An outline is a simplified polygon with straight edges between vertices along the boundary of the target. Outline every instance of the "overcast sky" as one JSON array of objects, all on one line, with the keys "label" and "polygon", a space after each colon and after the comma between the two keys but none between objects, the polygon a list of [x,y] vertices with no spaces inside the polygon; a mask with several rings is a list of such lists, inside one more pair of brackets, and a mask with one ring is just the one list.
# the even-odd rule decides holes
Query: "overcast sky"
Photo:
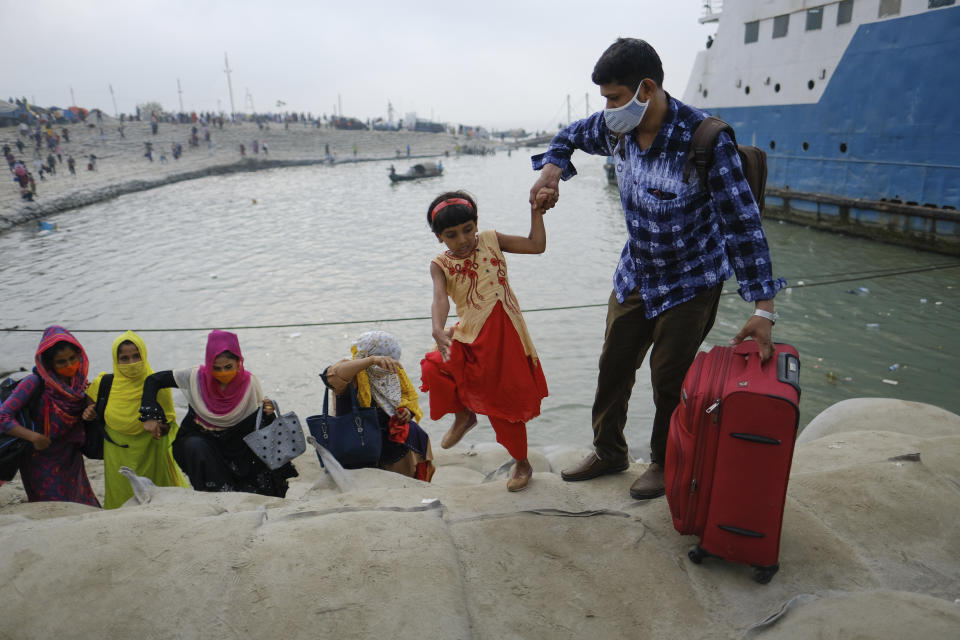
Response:
[{"label": "overcast sky", "polygon": [[703,47],[710,28],[698,24],[702,0],[563,0],[409,1],[175,0],[0,0],[0,33],[6,54],[0,58],[0,98],[24,96],[42,106],[71,106],[71,87],[77,105],[114,113],[110,84],[119,112],[132,112],[137,104],[158,100],[166,110],[179,110],[178,78],[185,110],[231,110],[223,53],[229,54],[235,109],[245,111],[275,111],[279,100],[286,103],[284,110],[331,114],[340,100],[343,115],[366,118],[386,117],[388,100],[399,118],[412,111],[422,118],[497,128],[553,129],[567,118],[567,94],[576,119],[587,111],[601,108],[600,95],[588,77],[600,53],[620,35],[648,39],[663,59],[666,90],[681,97],[696,54]]}]

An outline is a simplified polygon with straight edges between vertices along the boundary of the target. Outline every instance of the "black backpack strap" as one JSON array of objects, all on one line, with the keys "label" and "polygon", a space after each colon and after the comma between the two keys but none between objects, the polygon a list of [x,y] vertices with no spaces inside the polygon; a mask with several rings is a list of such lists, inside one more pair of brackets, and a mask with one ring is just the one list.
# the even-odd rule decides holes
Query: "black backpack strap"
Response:
[{"label": "black backpack strap", "polygon": [[689,178],[690,168],[695,168],[704,187],[708,188],[707,182],[709,170],[713,163],[714,150],[718,136],[721,132],[726,131],[736,147],[736,141],[733,128],[727,123],[719,118],[712,116],[708,116],[697,126],[692,136],[688,157],[683,176],[685,181]]},{"label": "black backpack strap", "polygon": [[114,378],[114,374],[104,374],[101,378],[98,390],[95,408],[102,433],[105,441],[123,448],[128,448],[130,445],[122,445],[115,442],[109,435],[106,429],[105,420],[105,410]]}]

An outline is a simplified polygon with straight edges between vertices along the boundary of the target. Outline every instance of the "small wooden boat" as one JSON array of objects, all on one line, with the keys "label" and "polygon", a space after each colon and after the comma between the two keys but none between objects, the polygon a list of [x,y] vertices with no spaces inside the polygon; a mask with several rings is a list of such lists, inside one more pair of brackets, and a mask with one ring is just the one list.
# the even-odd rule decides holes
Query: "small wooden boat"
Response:
[{"label": "small wooden boat", "polygon": [[438,176],[442,175],[443,169],[442,165],[438,163],[434,164],[425,164],[422,163],[413,165],[405,174],[398,174],[391,164],[389,177],[392,182],[406,181]]}]

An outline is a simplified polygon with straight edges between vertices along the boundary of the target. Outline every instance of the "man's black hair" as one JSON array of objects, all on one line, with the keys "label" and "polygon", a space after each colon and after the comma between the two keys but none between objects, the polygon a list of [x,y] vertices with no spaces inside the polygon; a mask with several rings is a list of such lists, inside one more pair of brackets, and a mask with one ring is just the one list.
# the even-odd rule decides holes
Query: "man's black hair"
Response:
[{"label": "man's black hair", "polygon": [[658,87],[662,87],[663,77],[663,70],[660,58],[652,46],[645,41],[634,38],[619,38],[605,50],[595,65],[591,79],[596,85],[611,84],[619,84],[630,87],[635,92],[644,78],[650,78],[655,81]]},{"label": "man's black hair", "polygon": [[[444,229],[461,224],[470,220],[477,221],[477,207],[474,198],[465,191],[454,191],[441,194],[430,203],[427,213],[427,220],[434,234],[440,234]],[[462,199],[467,201],[470,205],[454,204],[444,207],[433,216],[433,211],[439,204],[448,199]]]}]

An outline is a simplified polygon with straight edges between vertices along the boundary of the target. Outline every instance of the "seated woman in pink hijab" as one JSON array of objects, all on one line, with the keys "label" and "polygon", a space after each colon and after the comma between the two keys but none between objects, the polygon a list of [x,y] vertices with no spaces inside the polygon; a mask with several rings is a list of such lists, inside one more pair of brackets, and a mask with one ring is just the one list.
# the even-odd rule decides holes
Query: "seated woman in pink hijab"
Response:
[{"label": "seated woman in pink hijab", "polygon": [[215,329],[208,336],[205,364],[187,369],[157,372],[146,378],[140,410],[145,430],[160,438],[166,421],[156,397],[160,388],[179,387],[190,405],[172,447],[174,459],[188,477],[194,489],[202,491],[240,491],[284,498],[288,487],[287,480],[298,475],[291,462],[271,471],[250,449],[242,438],[255,428],[258,411],[263,407],[263,424],[270,424],[274,418],[274,405],[264,395],[258,379],[244,368],[244,361],[236,334]]}]

